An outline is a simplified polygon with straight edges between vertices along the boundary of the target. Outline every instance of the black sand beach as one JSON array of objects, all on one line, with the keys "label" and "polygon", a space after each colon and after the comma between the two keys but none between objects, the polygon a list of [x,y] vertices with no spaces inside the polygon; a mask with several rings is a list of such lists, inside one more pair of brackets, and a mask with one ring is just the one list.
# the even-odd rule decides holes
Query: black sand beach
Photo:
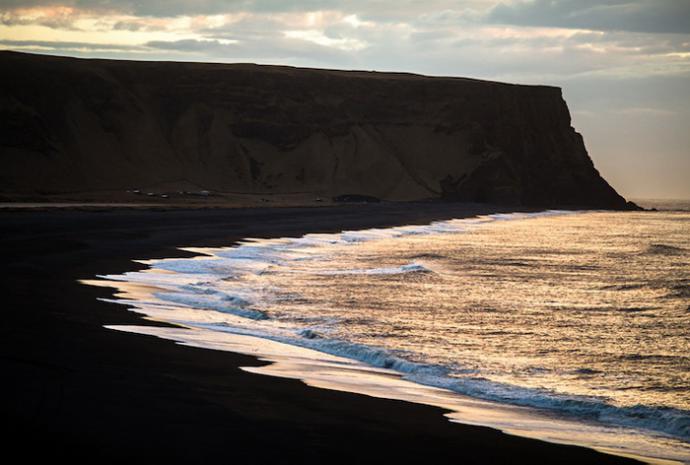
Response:
[{"label": "black sand beach", "polygon": [[103,329],[106,324],[150,324],[118,305],[97,301],[98,297],[109,297],[109,290],[82,285],[77,280],[136,269],[132,259],[185,256],[176,246],[224,246],[244,237],[268,237],[439,220],[490,211],[477,205],[429,203],[364,205],[316,208],[173,210],[23,211],[0,212],[3,266],[2,383],[2,416],[10,430],[3,442],[24,461],[40,458],[65,459],[94,463],[129,460],[148,460],[154,463],[388,463],[398,462],[484,464],[504,463],[587,464],[619,464],[635,462],[582,448],[558,445],[506,435],[492,429],[449,423],[440,409],[307,387],[299,382],[244,373],[237,367],[260,365],[259,361],[246,356],[179,346],[169,341]]}]

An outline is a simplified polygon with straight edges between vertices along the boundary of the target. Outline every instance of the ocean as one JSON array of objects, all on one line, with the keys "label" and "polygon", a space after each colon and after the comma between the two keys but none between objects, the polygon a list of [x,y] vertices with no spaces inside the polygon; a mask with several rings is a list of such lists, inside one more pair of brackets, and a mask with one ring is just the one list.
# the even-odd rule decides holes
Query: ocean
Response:
[{"label": "ocean", "polygon": [[182,329],[153,329],[149,327],[112,327],[173,339],[190,345],[249,353],[276,362],[276,366],[251,371],[298,378],[314,385],[443,406],[453,411],[450,420],[496,427],[509,432],[560,442],[580,444],[620,454],[690,463],[690,202],[640,202],[659,211],[633,212],[569,211],[499,214],[418,225],[273,239],[248,239],[227,248],[192,249],[196,258],[146,260],[147,270],[100,277],[87,283],[118,288],[114,300],[154,319],[180,324]]}]

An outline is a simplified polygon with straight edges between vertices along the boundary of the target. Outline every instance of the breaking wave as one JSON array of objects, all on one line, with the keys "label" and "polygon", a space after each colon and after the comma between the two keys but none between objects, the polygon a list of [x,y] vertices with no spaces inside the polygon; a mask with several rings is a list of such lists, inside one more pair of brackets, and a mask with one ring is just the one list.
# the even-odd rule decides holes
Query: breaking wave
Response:
[{"label": "breaking wave", "polygon": [[[521,406],[554,411],[577,417],[587,421],[596,421],[606,424],[631,427],[671,435],[684,440],[690,439],[690,411],[664,407],[653,407],[641,405],[629,407],[618,407],[610,404],[603,398],[563,395],[545,390],[533,389],[492,381],[477,375],[476,371],[465,369],[461,366],[451,367],[408,361],[404,353],[340,340],[326,338],[315,330],[309,329],[300,330],[295,336],[273,334],[256,330],[239,329],[221,325],[196,325],[208,329],[268,339],[358,361],[374,367],[393,370],[403,375],[404,379],[421,384],[450,390],[465,395],[485,400],[501,402]],[[582,368],[579,374],[595,374],[596,370]]]}]

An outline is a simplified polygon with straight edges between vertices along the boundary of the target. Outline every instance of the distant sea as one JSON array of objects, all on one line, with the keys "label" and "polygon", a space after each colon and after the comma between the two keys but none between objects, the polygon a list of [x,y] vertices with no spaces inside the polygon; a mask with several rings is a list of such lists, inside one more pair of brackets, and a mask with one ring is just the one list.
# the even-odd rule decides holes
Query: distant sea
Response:
[{"label": "distant sea", "polygon": [[690,200],[686,199],[632,199],[633,202],[646,209],[654,209],[668,211],[690,211]]},{"label": "distant sea", "polygon": [[[185,325],[194,330],[196,342],[206,334],[208,348],[225,335],[247,335],[334,355],[398,373],[411,382],[502,405],[512,405],[569,422],[572,432],[544,433],[540,436],[567,443],[569,434],[588,446],[690,462],[690,201],[642,200],[639,204],[656,212],[549,211],[538,213],[500,214],[421,225],[326,234],[308,234],[299,238],[248,240],[232,247],[200,250],[197,258],[152,260],[148,270],[101,278],[122,289],[118,301],[152,317]],[[608,430],[605,441],[602,433],[576,436],[584,425]]]}]

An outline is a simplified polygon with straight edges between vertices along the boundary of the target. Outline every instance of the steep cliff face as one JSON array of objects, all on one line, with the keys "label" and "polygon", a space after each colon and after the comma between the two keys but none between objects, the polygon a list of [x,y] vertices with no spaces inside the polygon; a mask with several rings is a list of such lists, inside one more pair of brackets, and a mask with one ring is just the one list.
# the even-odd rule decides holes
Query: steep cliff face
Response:
[{"label": "steep cliff face", "polygon": [[457,78],[432,78],[406,74],[334,71],[268,66],[84,60],[1,52],[0,61],[0,150],[1,154],[0,191],[9,194],[113,190],[162,185],[193,185],[218,192],[273,193],[309,192],[318,195],[359,194],[394,200],[442,198],[530,205],[573,205],[610,208],[625,208],[625,200],[601,178],[589,158],[581,136],[571,127],[569,112],[558,88],[514,85]]}]

